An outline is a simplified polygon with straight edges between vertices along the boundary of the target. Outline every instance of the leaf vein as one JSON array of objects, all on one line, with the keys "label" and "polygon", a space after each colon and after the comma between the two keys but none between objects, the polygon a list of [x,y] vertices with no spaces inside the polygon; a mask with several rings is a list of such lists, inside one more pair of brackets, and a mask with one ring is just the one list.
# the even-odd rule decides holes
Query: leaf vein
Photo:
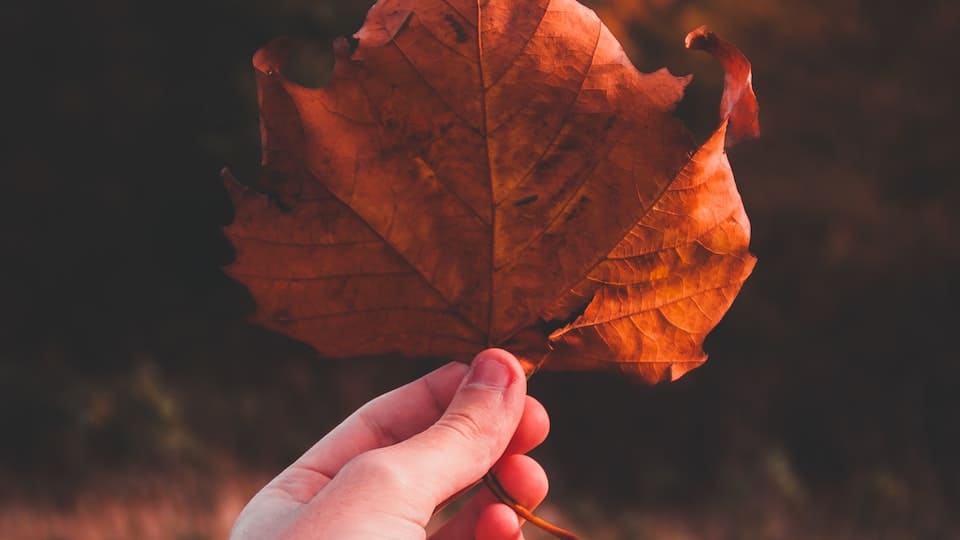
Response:
[{"label": "leaf vein", "polygon": [[595,320],[579,324],[572,324],[565,330],[559,336],[575,329],[597,326],[624,319],[629,319],[636,315],[657,310],[661,308],[675,304],[692,297],[711,292],[724,289],[736,283],[731,282],[726,284],[719,286],[702,289],[669,301],[650,307],[650,308],[631,312],[607,318]]},{"label": "leaf vein", "polygon": [[579,85],[577,93],[575,97],[571,102],[563,116],[556,132],[539,156],[534,160],[519,182],[505,194],[501,200],[496,203],[498,207],[510,199],[511,196],[526,183],[536,170],[536,166],[540,163],[550,150],[556,147],[559,138],[581,96],[590,72],[594,65],[602,33],[602,25],[598,25],[598,31],[597,38],[591,58],[590,62]]},{"label": "leaf vein", "polygon": [[544,11],[544,15],[540,17],[535,27],[529,36],[524,36],[524,43],[505,66],[502,72],[489,84],[485,84],[483,90],[485,94],[498,85],[510,70],[518,59],[526,50],[542,24],[546,14],[549,10],[554,0],[549,0],[547,5]]}]

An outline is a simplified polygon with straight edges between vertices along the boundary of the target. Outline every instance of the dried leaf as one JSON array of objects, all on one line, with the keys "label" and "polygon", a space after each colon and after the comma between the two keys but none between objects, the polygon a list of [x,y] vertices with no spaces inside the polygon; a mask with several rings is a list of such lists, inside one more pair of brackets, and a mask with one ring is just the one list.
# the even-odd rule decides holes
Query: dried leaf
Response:
[{"label": "dried leaf", "polygon": [[[637,71],[595,13],[572,0],[487,1],[443,0],[381,0],[370,10],[354,50],[343,38],[335,43],[336,63],[330,84],[313,90],[291,83],[280,72],[291,46],[280,39],[255,56],[261,111],[264,167],[252,190],[225,176],[235,204],[235,221],[226,231],[238,254],[228,273],[248,286],[257,303],[256,321],[312,345],[324,356],[339,358],[388,353],[468,359],[484,346],[503,346],[524,357],[529,368],[616,369],[653,381],[675,378],[703,361],[702,341],[728,308],[754,263],[748,252],[749,227],[723,148],[730,135],[747,136],[749,75],[728,78],[721,127],[699,151],[672,112],[690,78],[673,76],[664,69],[648,75]],[[706,49],[721,57],[729,74],[744,66],[730,51],[727,45]]]}]

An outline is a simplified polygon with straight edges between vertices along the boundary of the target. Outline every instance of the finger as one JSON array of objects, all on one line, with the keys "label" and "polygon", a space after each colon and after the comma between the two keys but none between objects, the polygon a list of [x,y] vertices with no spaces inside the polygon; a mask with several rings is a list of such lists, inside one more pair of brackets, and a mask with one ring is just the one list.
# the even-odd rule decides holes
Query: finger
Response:
[{"label": "finger", "polygon": [[306,504],[349,461],[358,455],[370,450],[391,445],[423,431],[438,420],[448,406],[468,369],[465,364],[455,362],[443,366],[419,379],[376,398],[360,408],[319,441],[295,462],[268,484],[265,491],[278,490],[297,501]]},{"label": "finger", "polygon": [[536,399],[531,396],[527,396],[523,412],[516,431],[503,455],[520,454],[526,454],[541,444],[546,438],[549,432],[550,424],[549,417],[543,405]]},{"label": "finger", "polygon": [[[523,413],[516,431],[507,448],[504,452],[504,456],[515,454],[526,454],[544,441],[549,431],[549,418],[545,409],[541,403],[531,396],[527,396]],[[439,505],[441,507],[458,498],[474,486],[471,485],[456,493]]]},{"label": "finger", "polygon": [[[488,349],[478,355],[443,416],[425,431],[392,446],[365,453],[347,464],[330,484],[317,497],[325,499],[368,495],[376,500],[377,509],[367,503],[368,510],[401,515],[425,526],[438,504],[481,478],[501,456],[516,430],[524,409],[526,382],[521,366],[514,356],[500,349]],[[377,493],[362,493],[368,489],[375,489]]]},{"label": "finger", "polygon": [[[504,489],[521,504],[531,510],[542,502],[548,492],[548,480],[543,468],[533,459],[524,455],[507,455],[494,467],[494,473]],[[490,491],[484,487],[473,495],[457,513],[432,536],[430,540],[455,540],[472,537],[478,528],[482,528],[502,532],[503,525],[495,513],[490,524],[480,519],[489,506],[498,505],[498,500]],[[512,523],[517,525],[523,522],[514,519]]]},{"label": "finger", "polygon": [[509,507],[503,504],[494,504],[486,507],[479,519],[473,536],[474,540],[523,540],[521,525],[517,516]]}]

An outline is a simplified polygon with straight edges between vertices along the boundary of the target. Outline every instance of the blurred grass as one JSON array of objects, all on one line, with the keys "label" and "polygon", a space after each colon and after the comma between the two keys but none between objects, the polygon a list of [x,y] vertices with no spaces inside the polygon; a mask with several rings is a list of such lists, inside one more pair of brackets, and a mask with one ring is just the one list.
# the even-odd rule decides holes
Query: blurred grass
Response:
[{"label": "blurred grass", "polygon": [[[530,387],[553,414],[552,438],[537,453],[553,480],[548,514],[593,538],[945,538],[956,537],[957,518],[948,511],[960,505],[958,364],[954,342],[960,258],[960,189],[952,157],[958,118],[950,39],[960,27],[960,7],[946,0],[911,3],[813,0],[809,2],[613,0],[592,3],[643,71],[660,67],[697,76],[678,112],[701,138],[713,127],[722,74],[707,57],[682,50],[684,33],[707,22],[751,56],[765,137],[730,152],[752,226],[759,265],[731,312],[706,343],[712,361],[674,385],[643,388],[604,374],[538,374]],[[434,363],[375,359],[336,364],[316,359],[307,348],[244,323],[252,301],[218,270],[232,255],[218,228],[232,217],[217,172],[226,163],[243,179],[254,174],[259,154],[251,53],[273,36],[290,35],[312,41],[294,76],[306,82],[323,83],[331,37],[358,29],[367,6],[364,2],[201,0],[186,11],[175,5],[100,0],[93,3],[4,4],[0,12],[5,27],[7,130],[0,170],[5,196],[0,199],[0,431],[0,530],[4,538],[45,538],[148,537],[147,529],[107,529],[125,520],[150,522],[159,538],[221,537],[224,519],[252,489],[362,402],[429,369]]]}]

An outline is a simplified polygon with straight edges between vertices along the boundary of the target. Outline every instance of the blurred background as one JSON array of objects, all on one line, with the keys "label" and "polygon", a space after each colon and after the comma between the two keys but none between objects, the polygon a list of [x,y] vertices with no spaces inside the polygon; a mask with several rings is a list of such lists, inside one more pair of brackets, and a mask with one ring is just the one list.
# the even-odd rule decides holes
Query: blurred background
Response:
[{"label": "blurred background", "polygon": [[[697,76],[678,112],[701,139],[715,124],[723,73],[707,56],[682,49],[684,33],[707,22],[752,59],[764,138],[732,149],[731,158],[753,228],[758,266],[731,311],[706,342],[711,361],[674,384],[645,388],[603,373],[540,373],[529,387],[552,413],[553,434],[535,454],[551,475],[551,493],[541,513],[593,539],[790,539],[794,538],[935,539],[960,537],[960,453],[957,331],[960,282],[960,180],[956,172],[956,61],[947,60],[960,27],[960,5],[950,0],[884,1],[600,0],[590,2],[644,72],[660,67]],[[237,512],[260,485],[362,402],[425,372],[436,363],[383,358],[338,364],[318,359],[307,347],[244,322],[254,305],[244,289],[220,272],[232,253],[220,230],[231,218],[231,207],[217,174],[228,163],[240,179],[254,177],[259,157],[259,135],[251,55],[273,36],[289,35],[309,43],[290,75],[304,83],[322,84],[330,71],[332,38],[358,29],[371,2],[339,0],[197,0],[190,2],[6,2],[0,9],[4,103],[0,172],[0,537],[8,539],[211,539],[224,537]]]}]

